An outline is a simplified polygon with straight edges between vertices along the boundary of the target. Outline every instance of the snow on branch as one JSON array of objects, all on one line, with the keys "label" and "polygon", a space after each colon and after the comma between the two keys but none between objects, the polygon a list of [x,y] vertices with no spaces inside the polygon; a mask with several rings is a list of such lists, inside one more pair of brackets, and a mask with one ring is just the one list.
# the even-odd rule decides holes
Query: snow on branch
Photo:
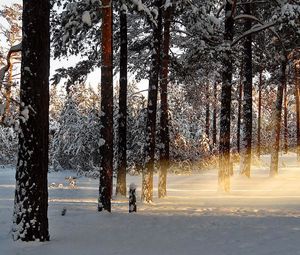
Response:
[{"label": "snow on branch", "polygon": [[275,26],[276,23],[274,22],[272,22],[267,24],[261,25],[257,25],[253,26],[250,30],[247,31],[237,38],[232,42],[231,47],[235,46],[238,42],[247,36],[264,30],[272,27]]},{"label": "snow on branch", "polygon": [[131,2],[135,7],[138,12],[142,12],[145,13],[145,14],[149,20],[151,22],[152,22],[156,27],[157,23],[151,11],[147,6],[143,4],[141,0],[130,0]]},{"label": "snow on branch", "polygon": [[19,44],[12,46],[9,51],[6,58],[7,64],[7,65],[1,68],[0,71],[0,90],[2,86],[1,86],[3,82],[5,75],[5,73],[9,70],[11,63],[10,59],[12,54],[18,52],[20,52],[22,49],[22,43],[19,43]]}]

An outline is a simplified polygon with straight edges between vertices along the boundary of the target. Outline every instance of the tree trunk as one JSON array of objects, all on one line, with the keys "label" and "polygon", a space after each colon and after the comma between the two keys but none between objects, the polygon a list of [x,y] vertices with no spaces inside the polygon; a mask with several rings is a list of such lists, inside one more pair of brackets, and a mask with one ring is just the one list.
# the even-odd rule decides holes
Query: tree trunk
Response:
[{"label": "tree trunk", "polygon": [[120,9],[120,80],[119,103],[119,121],[118,158],[117,184],[116,187],[116,195],[126,196],[126,152],[127,138],[126,140],[127,126],[127,40],[127,19],[126,8],[122,8],[124,4],[124,1],[120,1],[121,4]]},{"label": "tree trunk", "polygon": [[[241,166],[241,174],[250,177],[251,164],[252,138],[252,36],[248,35],[245,39],[244,44],[244,74],[245,78],[243,80],[244,97],[243,112],[243,136],[242,141]],[[244,31],[248,31],[251,30],[252,23],[250,19],[247,19],[245,22]],[[245,4],[245,15],[251,15],[251,3]]]},{"label": "tree trunk", "polygon": [[287,154],[288,152],[288,109],[287,92],[287,83],[285,83],[284,90],[284,128],[283,147],[284,153]]},{"label": "tree trunk", "polygon": [[272,148],[271,156],[270,175],[272,177],[277,175],[278,173],[278,158],[280,139],[281,116],[282,111],[283,93],[284,88],[286,83],[286,70],[287,60],[285,54],[282,58],[282,60],[280,68],[281,68],[280,77],[280,82],[278,86],[276,104],[275,112],[274,125],[274,142]]},{"label": "tree trunk", "polygon": [[233,39],[234,20],[233,17],[234,6],[231,0],[227,0],[225,7],[225,28],[224,39],[227,47],[224,53],[223,61],[222,82],[221,102],[220,123],[220,131],[219,154],[219,162],[218,181],[219,189],[226,192],[230,192],[230,172],[231,168],[230,159],[230,122],[231,100],[232,77],[233,67],[232,52],[230,46]]},{"label": "tree trunk", "polygon": [[215,147],[217,143],[217,104],[218,100],[217,95],[217,83],[215,80],[214,87],[214,101],[213,118],[213,124],[212,122],[213,128],[212,137],[213,147]]},{"label": "tree trunk", "polygon": [[237,150],[240,155],[240,151],[241,129],[241,114],[242,110],[243,94],[243,62],[241,65],[240,75],[239,90],[238,108],[238,112],[237,127]]},{"label": "tree trunk", "polygon": [[259,87],[258,104],[258,122],[257,145],[257,155],[260,160],[261,150],[261,117],[262,99],[262,84],[263,80],[262,79],[263,69],[261,68],[259,75]]},{"label": "tree trunk", "polygon": [[170,30],[173,8],[174,7],[170,6],[164,11],[164,25],[163,48],[162,70],[161,89],[161,105],[160,128],[160,138],[162,146],[160,150],[160,169],[158,189],[158,197],[161,198],[165,197],[167,194],[166,184],[167,182],[167,174],[169,166],[169,141],[170,143],[169,133],[168,98],[168,86],[169,58],[170,36]]},{"label": "tree trunk", "polygon": [[31,241],[37,240],[44,241],[49,241],[48,220],[47,214],[48,208],[48,184],[47,180],[48,164],[49,103],[49,78],[50,56],[50,41],[49,22],[50,4],[48,0],[35,1],[32,0],[28,1],[23,1],[23,35],[29,35],[23,37],[22,52],[20,97],[21,105],[20,114],[25,119],[20,122],[19,142],[18,161],[16,171],[16,185],[13,224],[12,232],[14,240]]},{"label": "tree trunk", "polygon": [[295,87],[295,93],[296,109],[297,135],[297,160],[299,163],[300,159],[300,104],[299,100],[300,96],[300,63],[296,63],[295,66]]},{"label": "tree trunk", "polygon": [[101,78],[101,121],[102,127],[100,133],[101,138],[104,140],[103,144],[100,148],[100,181],[99,194],[98,211],[105,210],[111,212],[112,177],[113,167],[113,77],[112,68],[113,70],[112,61],[112,0],[103,0],[102,3],[102,55]]},{"label": "tree trunk", "polygon": [[9,116],[10,109],[11,95],[11,90],[13,83],[13,77],[12,79],[13,71],[13,64],[11,60],[11,64],[10,64],[8,73],[9,77],[7,86],[6,91],[5,97],[6,99],[5,108],[6,116]]},{"label": "tree trunk", "polygon": [[206,109],[205,126],[205,131],[207,139],[209,140],[210,134],[210,113],[209,96],[209,82],[207,82],[206,87]]},{"label": "tree trunk", "polygon": [[153,25],[153,49],[151,58],[152,60],[150,71],[150,75],[148,95],[147,119],[146,128],[146,134],[145,157],[145,163],[143,171],[142,182],[142,194],[141,198],[143,202],[147,202],[148,203],[153,201],[153,178],[154,166],[155,148],[156,126],[157,101],[158,85],[158,80],[160,68],[160,56],[162,25],[162,12],[161,8],[162,4],[162,0],[156,0],[154,4],[158,11],[158,21],[157,26]]}]

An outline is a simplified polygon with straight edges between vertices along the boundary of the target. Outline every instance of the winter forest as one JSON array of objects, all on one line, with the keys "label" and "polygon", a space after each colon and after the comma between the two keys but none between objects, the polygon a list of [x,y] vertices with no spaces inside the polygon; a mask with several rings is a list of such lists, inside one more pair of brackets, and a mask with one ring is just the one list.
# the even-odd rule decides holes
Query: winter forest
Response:
[{"label": "winter forest", "polygon": [[185,254],[229,255],[252,254],[299,254],[300,218],[300,0],[101,0],[1,0],[0,5],[0,254],[116,254],[170,255]]}]

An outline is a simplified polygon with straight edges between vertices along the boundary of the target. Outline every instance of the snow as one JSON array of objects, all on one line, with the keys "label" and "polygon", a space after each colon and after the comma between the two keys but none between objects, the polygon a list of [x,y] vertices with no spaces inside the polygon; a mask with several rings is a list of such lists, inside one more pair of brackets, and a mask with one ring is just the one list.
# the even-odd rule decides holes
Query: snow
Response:
[{"label": "snow", "polygon": [[84,11],[82,17],[82,22],[88,25],[88,26],[92,26],[91,16],[90,15],[89,11]]},{"label": "snow", "polygon": [[[75,174],[71,172],[53,172],[49,174],[49,183],[64,183],[64,188],[55,188],[49,189],[49,210],[50,242],[42,243],[37,242],[31,243],[13,242],[10,234],[14,189],[14,170],[7,168],[0,169],[0,254],[10,255],[15,254],[37,254],[50,255],[67,254],[78,255],[87,254],[91,255],[100,253],[107,255],[117,254],[132,255],[138,254],[149,255],[181,254],[196,255],[241,255],[269,255],[294,255],[300,253],[299,245],[300,231],[300,191],[299,187],[300,173],[300,167],[296,163],[296,154],[290,153],[282,157],[280,164],[280,175],[272,180],[268,177],[270,157],[264,157],[263,162],[252,168],[252,176],[250,180],[237,174],[238,166],[234,166],[236,173],[232,179],[232,191],[228,196],[217,192],[217,170],[210,170],[190,175],[170,175],[168,179],[168,197],[161,200],[157,199],[157,175],[154,179],[155,186],[154,201],[151,205],[139,204],[141,176],[128,176],[127,183],[136,183],[138,196],[137,213],[133,214],[128,214],[128,201],[119,198],[112,201],[112,213],[98,213],[97,208],[98,180],[81,177],[77,178],[78,189],[68,188],[64,178]],[[65,207],[66,211],[65,217],[60,214]]]}]

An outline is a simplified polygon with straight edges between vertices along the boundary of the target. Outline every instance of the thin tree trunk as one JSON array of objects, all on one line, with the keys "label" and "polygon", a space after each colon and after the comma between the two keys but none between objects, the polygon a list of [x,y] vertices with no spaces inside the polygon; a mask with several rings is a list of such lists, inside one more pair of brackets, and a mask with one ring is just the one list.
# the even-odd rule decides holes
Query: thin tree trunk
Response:
[{"label": "thin tree trunk", "polygon": [[160,138],[162,145],[160,152],[160,168],[158,190],[158,197],[161,198],[165,197],[167,194],[166,184],[167,182],[167,174],[169,167],[169,141],[170,143],[169,133],[168,98],[168,86],[169,58],[170,36],[170,30],[173,8],[174,7],[170,6],[164,11],[164,26],[163,47],[162,52],[163,50],[162,68],[161,93],[161,105],[160,128]]},{"label": "thin tree trunk", "polygon": [[110,212],[111,210],[112,177],[113,167],[113,94],[112,51],[112,0],[103,0],[102,3],[102,55],[101,78],[101,121],[102,127],[100,132],[100,136],[104,141],[100,149],[101,156],[100,157],[100,181],[99,192],[98,211],[106,210]]},{"label": "thin tree trunk", "polygon": [[274,142],[272,147],[271,158],[270,172],[270,176],[274,176],[278,174],[278,158],[280,139],[281,118],[282,108],[283,96],[283,92],[286,82],[286,70],[287,60],[285,55],[281,57],[283,58],[283,59],[281,63],[280,69],[280,82],[278,86],[276,104],[275,112],[274,125]]},{"label": "thin tree trunk", "polygon": [[[245,39],[244,44],[244,71],[245,79],[243,79],[244,98],[243,111],[243,131],[241,161],[241,174],[250,177],[251,166],[252,142],[252,36],[248,35]],[[245,22],[244,31],[248,31],[251,30],[252,23],[250,19],[247,19]],[[247,3],[244,8],[245,8],[245,14],[251,15],[251,3]]]},{"label": "thin tree trunk", "polygon": [[300,101],[299,103],[300,95],[300,63],[296,63],[295,66],[295,78],[294,76],[295,82],[295,92],[296,110],[296,117],[297,135],[297,160],[299,163],[300,159]]},{"label": "thin tree trunk", "polygon": [[217,82],[214,82],[214,100],[213,117],[213,124],[212,122],[213,128],[212,137],[213,147],[215,147],[217,143],[217,101],[218,103],[217,94]]},{"label": "thin tree trunk", "polygon": [[240,155],[240,149],[241,131],[241,119],[243,96],[243,62],[241,65],[240,75],[239,88],[239,94],[238,107],[238,111],[237,128],[237,150]]},{"label": "thin tree trunk", "polygon": [[[232,53],[229,45],[224,54],[223,60],[222,83],[221,101],[220,124],[220,131],[219,154],[219,162],[218,181],[219,189],[226,192],[230,192],[230,175],[231,171],[230,154],[230,123],[231,101],[232,75],[233,70],[233,66]],[[234,27],[234,20],[233,16],[235,1],[233,4],[231,0],[227,0],[225,7],[225,28],[224,39],[226,44],[230,45],[233,39]]]},{"label": "thin tree trunk", "polygon": [[287,83],[285,83],[284,90],[284,131],[284,135],[283,140],[284,138],[283,145],[283,149],[285,154],[289,153],[288,152],[288,109],[287,92]]},{"label": "thin tree trunk", "polygon": [[260,160],[261,150],[261,120],[262,96],[262,84],[263,80],[262,79],[263,69],[261,68],[259,76],[259,87],[258,104],[258,122],[257,145],[257,155]]},{"label": "thin tree trunk", "polygon": [[207,139],[209,140],[210,136],[210,112],[209,95],[209,82],[207,82],[206,87],[206,109],[205,126],[205,131]]},{"label": "thin tree trunk", "polygon": [[9,72],[8,70],[9,74],[8,74],[9,76],[8,83],[7,85],[5,97],[6,99],[5,109],[6,115],[7,117],[9,114],[10,109],[11,95],[11,90],[13,83],[13,77],[12,79],[13,71],[13,64],[12,61],[9,67]]},{"label": "thin tree trunk", "polygon": [[126,8],[123,9],[124,1],[120,1],[121,4],[120,9],[120,80],[119,103],[119,124],[118,155],[118,167],[117,176],[116,195],[126,196],[126,154],[127,150],[126,149],[127,141],[126,137],[127,129],[127,19]]},{"label": "thin tree trunk", "polygon": [[48,184],[47,180],[48,164],[49,107],[49,79],[50,57],[50,35],[49,26],[50,4],[48,0],[35,1],[31,0],[29,1],[23,1],[23,35],[29,35],[23,38],[22,47],[21,80],[20,97],[21,104],[20,115],[24,117],[24,121],[20,122],[18,161],[16,171],[16,183],[13,224],[12,232],[14,240],[31,241],[37,240],[42,241],[49,241],[48,220],[47,212],[48,210]]},{"label": "thin tree trunk", "polygon": [[142,176],[142,193],[141,197],[142,201],[148,203],[153,201],[153,178],[154,166],[155,148],[156,126],[157,101],[158,87],[158,82],[160,67],[160,56],[162,25],[162,12],[161,8],[162,4],[162,0],[156,0],[154,4],[158,11],[158,21],[157,26],[153,25],[153,41],[152,61],[150,71],[149,89],[148,96],[147,118],[146,129],[146,135],[145,158],[145,163]]}]

